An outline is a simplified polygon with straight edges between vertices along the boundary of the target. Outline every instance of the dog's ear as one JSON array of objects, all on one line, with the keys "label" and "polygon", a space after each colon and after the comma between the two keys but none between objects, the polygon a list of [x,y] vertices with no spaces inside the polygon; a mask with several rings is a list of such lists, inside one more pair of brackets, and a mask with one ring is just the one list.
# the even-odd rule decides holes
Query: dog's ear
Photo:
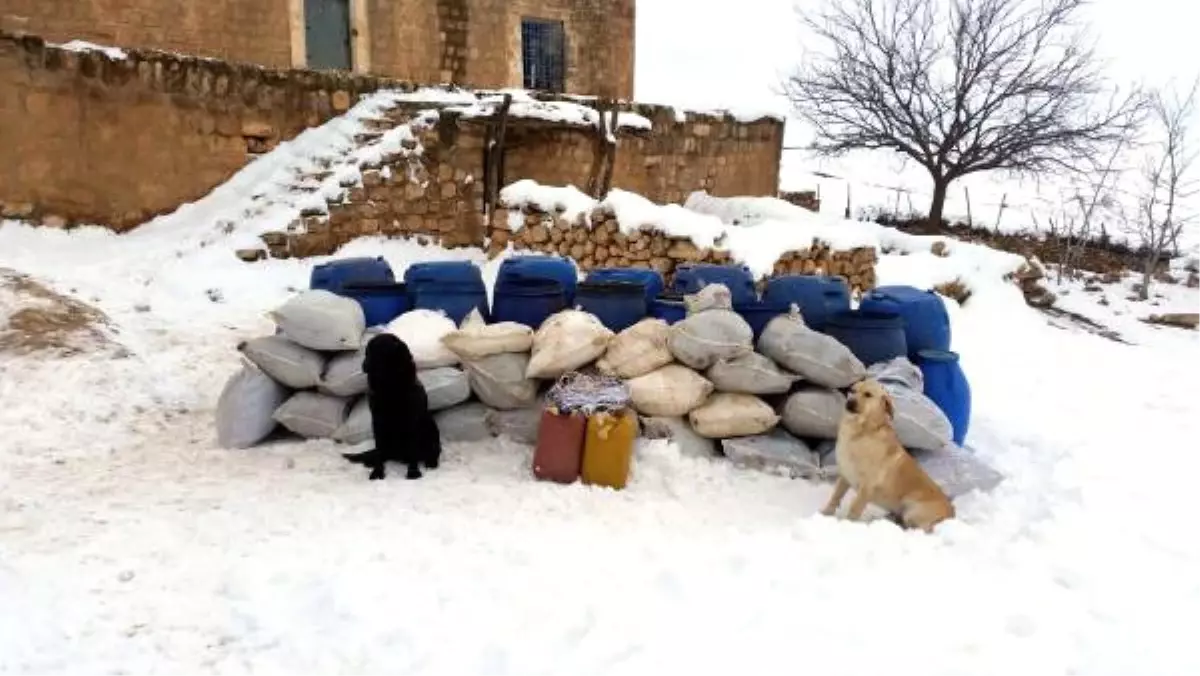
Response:
[{"label": "dog's ear", "polygon": [[892,397],[886,393],[882,393],[882,399],[883,405],[889,419],[894,420],[895,414],[895,409]]}]

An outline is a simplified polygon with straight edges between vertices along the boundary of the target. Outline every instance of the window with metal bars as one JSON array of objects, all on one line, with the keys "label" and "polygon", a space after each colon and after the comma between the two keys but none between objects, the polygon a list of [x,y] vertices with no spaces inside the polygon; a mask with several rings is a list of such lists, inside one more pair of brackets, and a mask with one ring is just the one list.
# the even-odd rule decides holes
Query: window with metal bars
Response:
[{"label": "window with metal bars", "polygon": [[523,81],[525,89],[540,90],[559,93],[565,92],[565,34],[563,22],[530,18],[522,18],[522,45]]}]

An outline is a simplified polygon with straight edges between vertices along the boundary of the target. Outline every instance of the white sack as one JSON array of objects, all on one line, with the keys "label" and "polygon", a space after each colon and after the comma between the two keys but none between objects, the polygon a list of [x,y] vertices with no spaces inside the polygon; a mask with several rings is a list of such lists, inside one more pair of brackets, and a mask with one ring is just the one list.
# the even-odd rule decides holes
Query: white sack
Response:
[{"label": "white sack", "polygon": [[543,408],[540,404],[533,407],[509,411],[489,410],[487,418],[487,427],[493,436],[506,438],[516,442],[531,445],[536,445]]},{"label": "white sack", "polygon": [[460,442],[474,442],[486,440],[492,438],[492,434],[487,425],[488,408],[477,402],[470,402],[441,411],[434,415],[442,441],[447,443]]},{"label": "white sack", "polygon": [[647,318],[619,333],[610,340],[605,355],[597,362],[597,368],[603,373],[626,379],[639,377],[668,364],[674,360],[668,346],[671,326],[661,319]]},{"label": "white sack", "polygon": [[761,435],[778,425],[779,417],[769,405],[753,395],[732,393],[718,393],[712,395],[703,405],[691,411],[688,415],[689,421],[696,433],[709,439],[725,439],[735,437]]},{"label": "white sack", "polygon": [[782,425],[795,436],[819,439],[836,439],[841,419],[845,412],[846,398],[840,391],[818,388],[805,388],[789,396],[783,408]]},{"label": "white sack", "polygon": [[429,412],[434,412],[454,406],[463,402],[470,398],[471,392],[467,374],[460,370],[449,366],[419,371],[417,375],[427,394]]},{"label": "white sack", "polygon": [[527,354],[504,353],[464,362],[463,366],[468,376],[470,388],[483,403],[493,408],[507,410],[531,407],[536,402],[539,385],[537,381],[525,377],[530,359]]},{"label": "white sack", "polygon": [[526,374],[527,378],[552,379],[591,363],[603,355],[613,334],[593,315],[579,310],[564,310],[548,318],[534,335],[533,350]]},{"label": "white sack", "polygon": [[719,392],[743,393],[760,395],[781,394],[788,392],[799,377],[782,370],[770,359],[760,354],[751,352],[731,359],[718,361],[705,374]]},{"label": "white sack", "polygon": [[758,351],[772,359],[781,366],[815,384],[831,388],[844,388],[864,378],[867,370],[862,363],[850,350],[835,339],[806,327],[797,309],[793,306],[791,313],[774,318],[769,322],[758,340]]},{"label": "white sack", "polygon": [[332,439],[341,443],[355,445],[373,439],[372,419],[367,397],[362,397],[351,409],[345,421],[332,433]]},{"label": "white sack", "polygon": [[683,300],[687,315],[695,314],[714,309],[732,310],[732,295],[726,284],[707,284],[695,294],[685,295]]},{"label": "white sack", "polygon": [[950,499],[954,499],[973,490],[989,491],[1001,482],[1004,478],[1002,474],[979,459],[973,454],[951,443],[940,452],[914,451],[913,455],[926,472],[942,489]]},{"label": "white sack", "polygon": [[733,358],[753,351],[753,330],[743,317],[730,310],[712,309],[695,314],[691,314],[671,327],[668,346],[673,356],[682,363],[696,370],[708,369],[720,360]]},{"label": "white sack", "polygon": [[269,314],[285,337],[303,346],[314,350],[329,351],[355,350],[361,346],[365,328],[365,317],[361,306],[355,301],[324,290],[309,290],[301,292]]},{"label": "white sack", "polygon": [[216,421],[218,443],[222,448],[239,449],[248,448],[260,442],[272,433],[277,425],[272,413],[289,397],[289,391],[270,377],[248,362],[244,362],[242,368],[228,380],[221,393],[217,404]]},{"label": "white sack", "polygon": [[901,356],[888,361],[875,364],[867,368],[867,377],[872,378],[883,384],[891,383],[904,386],[911,390],[918,392],[923,392],[923,375],[919,368],[905,357]]},{"label": "white sack", "polygon": [[306,438],[330,438],[346,420],[350,403],[348,399],[312,392],[304,391],[295,393],[276,410],[273,415],[274,419],[293,433]]},{"label": "white sack", "polygon": [[681,455],[686,457],[703,458],[713,458],[717,453],[717,446],[713,440],[702,437],[694,431],[685,417],[655,417],[640,417],[642,435],[648,439],[663,439],[672,441],[679,449]]},{"label": "white sack", "polygon": [[425,309],[417,309],[406,313],[389,323],[386,330],[401,339],[408,347],[419,370],[456,365],[459,361],[459,357],[442,343],[443,338],[456,330],[455,323],[442,312]]},{"label": "white sack", "polygon": [[366,350],[366,346],[373,337],[380,332],[376,329],[368,329],[364,335],[364,345],[354,353],[349,352],[336,355],[329,359],[317,389],[323,393],[343,397],[352,397],[366,393],[368,386],[368,379],[362,368]]},{"label": "white sack", "polygon": [[802,441],[781,430],[775,429],[770,434],[722,440],[721,445],[725,455],[737,466],[753,469],[783,473],[794,478],[814,479],[823,477],[819,456]]},{"label": "white sack", "polygon": [[701,405],[713,391],[712,383],[693,371],[677,364],[671,364],[627,382],[630,391],[633,407],[640,413],[647,416],[680,417],[687,415],[691,410]]},{"label": "white sack", "polygon": [[316,386],[320,381],[326,362],[324,355],[277,335],[257,338],[245,342],[237,346],[240,352],[266,374],[285,386],[295,389],[304,389]]},{"label": "white sack", "polygon": [[532,348],[534,332],[530,327],[514,322],[503,322],[487,325],[476,307],[464,320],[460,328],[443,336],[442,343],[463,361],[481,359],[492,355],[510,353],[528,353]]},{"label": "white sack", "polygon": [[921,392],[912,390],[902,385],[888,381],[880,383],[892,398],[894,409],[894,427],[901,444],[907,448],[934,451],[941,450],[951,444],[953,436],[952,424],[938,406]]}]

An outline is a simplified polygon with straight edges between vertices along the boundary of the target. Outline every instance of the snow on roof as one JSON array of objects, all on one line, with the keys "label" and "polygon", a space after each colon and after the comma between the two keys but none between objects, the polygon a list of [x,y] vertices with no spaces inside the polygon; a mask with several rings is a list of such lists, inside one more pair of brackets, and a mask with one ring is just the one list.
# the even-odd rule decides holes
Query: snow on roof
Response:
[{"label": "snow on roof", "polygon": [[102,53],[112,60],[125,60],[128,56],[127,52],[119,48],[101,45],[81,40],[75,40],[61,44],[48,43],[48,46],[55,47],[68,51],[79,52],[98,52]]},{"label": "snow on roof", "polygon": [[[502,90],[498,92],[484,94],[468,105],[453,106],[449,110],[460,114],[465,118],[484,118],[494,116],[501,105],[505,94],[513,96],[508,112],[509,117],[524,119],[532,119],[583,127],[600,127],[600,112],[593,107],[579,103],[567,101],[542,101],[534,99],[526,92],[518,90]],[[619,112],[617,129],[623,128],[649,131],[652,127],[651,121],[643,116],[630,112]]]}]

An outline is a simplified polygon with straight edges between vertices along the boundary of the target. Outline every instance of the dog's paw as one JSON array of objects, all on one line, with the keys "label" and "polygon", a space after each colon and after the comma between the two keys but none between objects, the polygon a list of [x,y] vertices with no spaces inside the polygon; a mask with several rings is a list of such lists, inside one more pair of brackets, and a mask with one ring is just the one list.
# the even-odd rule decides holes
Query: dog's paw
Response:
[{"label": "dog's paw", "polygon": [[413,480],[419,479],[423,476],[419,468],[415,467],[410,467],[406,473],[406,479]]},{"label": "dog's paw", "polygon": [[372,481],[385,479],[386,475],[385,471],[382,467],[378,467],[373,469],[369,475],[369,480],[373,480]]},{"label": "dog's paw", "polygon": [[830,508],[832,507],[824,507],[820,512],[821,516],[831,517],[835,517],[837,511],[836,507]]},{"label": "dog's paw", "polygon": [[426,468],[431,470],[439,468],[439,459],[432,459],[425,463]]}]

